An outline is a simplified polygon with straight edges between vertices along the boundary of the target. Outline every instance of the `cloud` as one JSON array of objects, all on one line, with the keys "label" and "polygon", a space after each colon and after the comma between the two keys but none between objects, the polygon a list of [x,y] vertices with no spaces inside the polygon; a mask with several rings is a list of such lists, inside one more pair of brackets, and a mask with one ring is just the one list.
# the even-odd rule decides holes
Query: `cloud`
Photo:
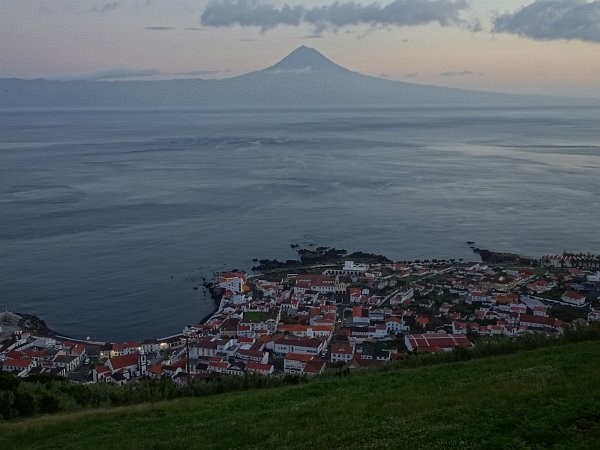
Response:
[{"label": "cloud", "polygon": [[449,77],[455,77],[474,76],[482,76],[486,74],[483,72],[473,72],[468,70],[464,70],[462,71],[449,71],[443,72],[439,74],[440,76]]},{"label": "cloud", "polygon": [[234,25],[259,27],[264,30],[270,29],[280,25],[299,25],[306,11],[303,6],[290,7],[287,4],[279,8],[273,5],[261,3],[257,0],[210,0],[201,16],[201,24],[206,26],[217,27],[225,27]]},{"label": "cloud", "polygon": [[536,0],[535,2],[512,13],[508,13],[495,17],[493,24],[493,31],[514,34],[537,40],[577,40],[600,43],[600,1],[572,0]]},{"label": "cloud", "polygon": [[414,78],[418,76],[419,74],[419,72],[413,72],[402,75],[405,78]]},{"label": "cloud", "polygon": [[465,70],[466,71],[448,71],[440,73],[441,76],[448,77],[457,77],[473,75],[473,72]]},{"label": "cloud", "polygon": [[317,34],[327,29],[335,30],[349,26],[366,25],[372,28],[387,27],[415,26],[436,23],[442,26],[469,26],[461,17],[461,13],[469,7],[467,0],[394,0],[384,5],[378,3],[360,4],[352,0],[338,1],[324,6],[310,7],[300,5],[292,7],[286,4],[280,7],[260,0],[210,0],[200,18],[202,25],[213,27],[227,27],[237,25],[244,27],[259,27],[263,32],[281,25],[297,26],[301,24],[313,25]]},{"label": "cloud", "polygon": [[80,80],[94,81],[127,80],[141,79],[151,77],[167,78],[172,76],[175,77],[195,77],[228,73],[232,71],[230,69],[222,70],[214,70],[210,69],[179,72],[167,72],[156,69],[135,69],[117,68],[113,69],[84,74],[74,77],[66,77],[61,79],[65,81]]},{"label": "cloud", "polygon": [[301,36],[297,39],[319,39],[324,38],[324,35],[321,33],[316,33],[314,34],[310,34]]},{"label": "cloud", "polygon": [[143,0],[141,1],[136,3],[134,7],[135,7],[135,9],[147,8],[148,7],[153,6],[154,2],[153,0]]},{"label": "cloud", "polygon": [[315,72],[312,68],[311,66],[306,66],[306,67],[298,69],[279,69],[281,68],[274,69],[267,71],[264,72],[266,73],[277,74],[284,74],[288,73],[297,74],[310,74]]},{"label": "cloud", "polygon": [[114,69],[89,73],[81,75],[70,79],[81,80],[95,81],[118,80],[141,78],[163,75],[166,73],[156,69],[126,69],[120,68],[118,69]]},{"label": "cloud", "polygon": [[231,70],[226,70],[222,71],[218,70],[194,70],[196,71],[180,72],[173,73],[173,75],[178,76],[201,76],[212,75],[220,73],[229,73],[230,71]]},{"label": "cloud", "polygon": [[120,2],[111,2],[107,3],[103,4],[105,5],[93,7],[90,11],[90,12],[97,13],[104,13],[116,10],[116,9],[120,8],[121,4]]},{"label": "cloud", "polygon": [[144,27],[145,30],[158,31],[163,31],[172,30],[176,29],[174,27],[166,26],[148,26]]}]

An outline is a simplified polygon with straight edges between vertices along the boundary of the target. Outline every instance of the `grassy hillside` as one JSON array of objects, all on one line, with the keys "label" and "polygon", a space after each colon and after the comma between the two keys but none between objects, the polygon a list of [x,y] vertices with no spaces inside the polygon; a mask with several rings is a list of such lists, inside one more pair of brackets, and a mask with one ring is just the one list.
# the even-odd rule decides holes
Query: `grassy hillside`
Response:
[{"label": "grassy hillside", "polygon": [[24,448],[145,448],[363,448],[367,447],[424,448],[597,448],[600,441],[600,346],[596,341],[547,348],[500,357],[418,368],[323,379],[309,384],[274,389],[232,393],[209,397],[43,417],[0,425],[0,449]]}]

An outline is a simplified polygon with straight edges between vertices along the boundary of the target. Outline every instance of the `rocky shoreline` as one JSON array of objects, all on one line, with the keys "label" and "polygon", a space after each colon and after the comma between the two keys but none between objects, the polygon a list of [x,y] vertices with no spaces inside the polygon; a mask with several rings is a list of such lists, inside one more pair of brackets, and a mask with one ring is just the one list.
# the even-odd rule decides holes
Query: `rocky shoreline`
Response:
[{"label": "rocky shoreline", "polygon": [[[315,249],[297,249],[298,259],[291,259],[284,261],[280,261],[276,259],[254,259],[259,263],[251,269],[259,272],[266,272],[287,269],[299,268],[306,266],[332,264],[343,264],[344,260],[351,260],[357,263],[373,264],[376,263],[391,263],[392,261],[383,255],[361,252],[360,251],[351,253],[344,249],[338,249],[331,247],[318,247]],[[292,248],[297,248],[297,244],[291,244]]]},{"label": "rocky shoreline", "polygon": [[[293,270],[304,272],[315,267],[342,264],[346,260],[351,260],[357,263],[371,264],[384,263],[392,263],[390,259],[383,255],[358,251],[350,253],[344,249],[337,249],[333,247],[317,247],[313,249],[301,248],[296,244],[291,244],[292,248],[297,249],[298,259],[282,261],[275,259],[254,259],[258,264],[252,267],[253,271],[266,275]],[[513,264],[536,266],[540,264],[538,260],[511,253],[491,251],[477,247],[475,241],[467,241],[466,244],[480,257],[482,262],[490,264]],[[83,340],[67,336],[49,328],[44,320],[34,315],[25,313],[14,313],[21,317],[19,324],[20,328],[35,335],[54,338],[59,337],[83,342]],[[203,281],[202,286],[207,289],[214,304],[214,309],[203,317],[198,323],[203,324],[209,321],[219,310],[220,301],[225,291],[223,288],[219,287],[217,282]]]}]

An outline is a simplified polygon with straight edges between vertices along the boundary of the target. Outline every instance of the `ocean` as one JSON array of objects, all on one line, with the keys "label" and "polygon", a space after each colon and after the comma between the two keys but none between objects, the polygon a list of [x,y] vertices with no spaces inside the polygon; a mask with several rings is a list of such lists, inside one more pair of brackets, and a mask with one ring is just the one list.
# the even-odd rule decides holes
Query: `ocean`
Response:
[{"label": "ocean", "polygon": [[566,250],[600,252],[600,107],[422,108],[353,108],[329,109],[51,110],[0,110],[0,308],[39,315],[52,328],[74,337],[117,340],[157,337],[178,333],[187,323],[196,323],[215,307],[200,283],[218,271],[233,268],[250,269],[253,258],[295,258],[289,243],[322,245],[384,254],[394,259],[450,257],[478,260],[465,242],[472,240],[480,247],[534,257]]}]

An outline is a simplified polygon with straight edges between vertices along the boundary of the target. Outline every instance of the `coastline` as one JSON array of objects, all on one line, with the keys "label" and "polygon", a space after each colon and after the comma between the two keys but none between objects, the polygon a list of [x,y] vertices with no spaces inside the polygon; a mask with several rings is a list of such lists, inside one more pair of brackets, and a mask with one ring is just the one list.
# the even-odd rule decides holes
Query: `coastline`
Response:
[{"label": "coastline", "polygon": [[[381,262],[393,262],[386,257],[381,255],[366,253],[360,251],[349,254],[346,250],[327,247],[319,247],[315,249],[298,249],[299,260],[279,261],[275,259],[263,259],[252,269],[254,273],[248,277],[248,281],[262,277],[279,276],[291,272],[309,273],[339,264],[349,257],[364,263]],[[450,259],[446,260],[428,259],[401,262],[406,263],[425,263],[441,261],[480,264],[505,264],[510,263],[533,266],[541,262],[536,258],[524,257],[518,254],[492,251],[478,248],[473,240],[465,242],[481,261],[465,261],[461,259]],[[23,322],[29,322],[29,326],[22,327],[27,331],[36,333],[37,335],[93,345],[103,345],[110,342],[109,340],[90,340],[73,337],[56,331],[48,327],[43,319],[27,313],[14,313],[24,318]],[[203,285],[210,293],[210,297],[214,304],[212,310],[195,323],[201,325],[206,324],[223,312],[226,302],[223,295],[225,290],[218,286],[217,279],[210,282],[205,281]],[[185,323],[181,328],[185,328]]]},{"label": "coastline", "polygon": [[[291,270],[297,270],[301,272],[330,267],[341,263],[349,257],[359,262],[393,262],[383,255],[360,251],[356,251],[349,254],[346,249],[338,249],[331,247],[301,248],[296,244],[290,244],[298,253],[298,260],[292,260],[280,261],[276,259],[255,259],[258,264],[252,268],[253,274],[248,279],[258,278],[267,275],[272,275],[289,272]],[[196,323],[200,325],[206,324],[222,312],[225,303],[223,297],[224,289],[217,286],[216,279],[210,282],[205,281],[201,284],[209,291],[211,300],[215,303],[214,308]],[[111,342],[111,340],[90,341],[85,339],[72,337],[48,328],[44,320],[34,315],[15,313],[25,318],[30,318],[42,324],[43,336],[62,339],[92,345],[104,345]],[[467,242],[474,254],[480,257],[484,254],[496,253],[474,247],[475,241]],[[429,261],[425,259],[421,260],[414,260],[414,262]],[[185,323],[181,329],[185,329]],[[153,337],[149,339],[161,339]]]}]

